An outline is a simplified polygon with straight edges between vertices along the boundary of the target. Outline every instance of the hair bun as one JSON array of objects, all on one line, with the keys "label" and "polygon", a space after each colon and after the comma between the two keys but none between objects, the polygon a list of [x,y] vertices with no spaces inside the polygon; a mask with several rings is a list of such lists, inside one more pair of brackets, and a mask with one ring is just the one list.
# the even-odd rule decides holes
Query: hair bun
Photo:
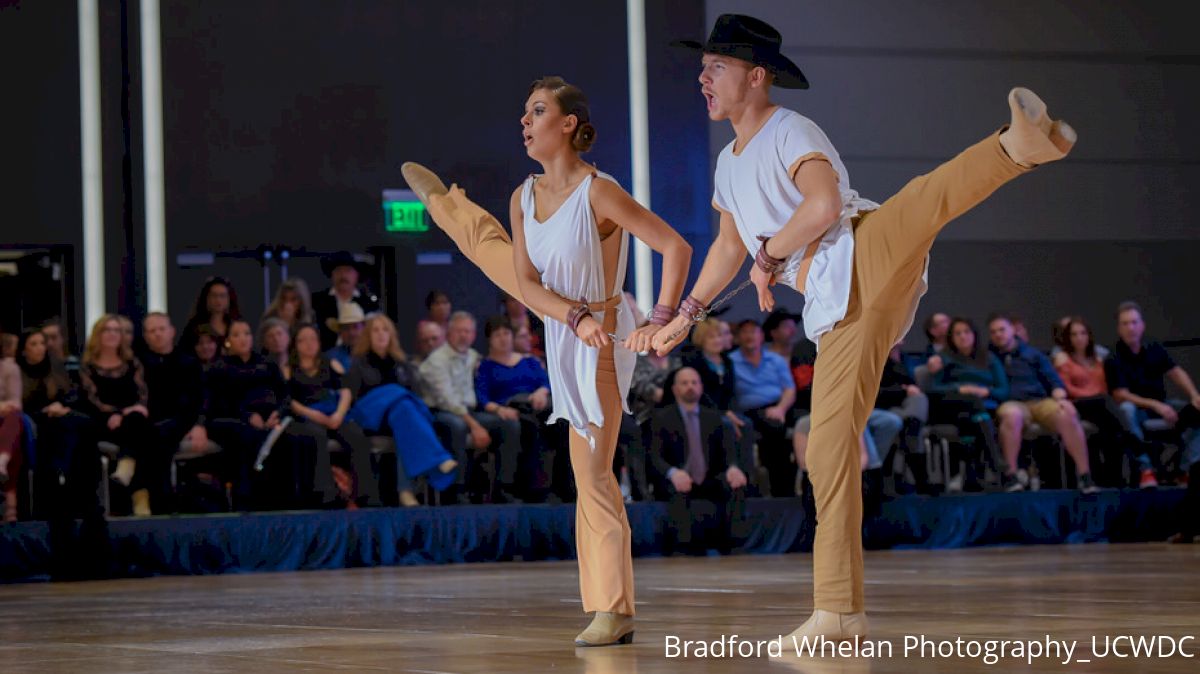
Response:
[{"label": "hair bun", "polygon": [[576,130],[573,140],[573,147],[580,153],[588,152],[594,143],[596,138],[596,128],[589,122],[582,122]]}]

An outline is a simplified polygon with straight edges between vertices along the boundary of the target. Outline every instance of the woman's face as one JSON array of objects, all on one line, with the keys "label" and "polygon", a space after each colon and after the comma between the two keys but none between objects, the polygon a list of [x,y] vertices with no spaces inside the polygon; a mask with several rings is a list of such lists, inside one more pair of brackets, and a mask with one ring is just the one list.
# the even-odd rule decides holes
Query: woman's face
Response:
[{"label": "woman's face", "polygon": [[429,312],[431,321],[444,324],[448,321],[452,311],[452,306],[450,300],[444,296],[439,296],[430,306]]},{"label": "woman's face", "polygon": [[563,114],[557,101],[549,90],[540,89],[532,92],[525,103],[524,113],[520,119],[524,143],[528,156],[535,159],[552,157],[568,144],[576,124],[576,117]]},{"label": "woman's face", "polygon": [[26,362],[32,365],[38,364],[45,359],[47,350],[46,342],[44,336],[39,333],[33,333],[27,340],[24,349],[23,356]]},{"label": "woman's face", "polygon": [[121,325],[118,320],[114,319],[106,322],[101,326],[100,345],[103,348],[109,350],[116,350],[120,347],[123,338]]},{"label": "woman's face", "polygon": [[1090,340],[1087,328],[1082,324],[1077,322],[1070,325],[1070,339],[1073,350],[1078,353],[1084,352]]},{"label": "woman's face", "polygon": [[496,328],[488,339],[489,344],[489,348],[493,353],[502,354],[508,354],[512,353],[514,346],[514,338],[513,331],[506,328]]},{"label": "woman's face", "polygon": [[319,337],[316,331],[310,328],[305,328],[296,335],[295,342],[296,351],[301,358],[309,359],[316,358],[320,352],[320,344]]},{"label": "woman's face", "polygon": [[963,355],[971,355],[974,353],[976,338],[974,331],[966,323],[958,323],[954,325],[951,337],[953,346],[957,352]]},{"label": "woman's face", "polygon": [[211,286],[206,297],[206,305],[207,309],[210,314],[224,314],[228,312],[230,303],[229,290],[224,284],[217,283]]},{"label": "woman's face", "polygon": [[281,326],[275,326],[268,330],[263,337],[264,341],[264,346],[268,352],[273,355],[278,355],[287,353],[290,345],[290,337],[286,329]]},{"label": "woman's face", "polygon": [[239,322],[234,325],[230,330],[228,337],[229,347],[230,352],[234,355],[244,359],[250,356],[253,346],[253,335],[248,324]]},{"label": "woman's face", "polygon": [[294,323],[297,318],[300,306],[300,299],[298,295],[295,291],[287,290],[282,293],[279,308],[279,317],[289,323]]},{"label": "woman's face", "polygon": [[732,330],[730,324],[721,320],[719,332],[722,342],[722,351],[728,351],[734,347],[734,340]]},{"label": "woman's face", "polygon": [[724,350],[725,340],[721,330],[717,329],[709,332],[703,341],[702,350],[706,353],[712,355],[719,354]]},{"label": "woman's face", "polygon": [[518,328],[513,338],[513,347],[515,351],[524,354],[532,353],[532,335],[529,327],[526,325]]},{"label": "woman's face", "polygon": [[208,363],[212,361],[216,358],[218,347],[217,341],[211,336],[207,335],[202,335],[197,340],[195,347],[195,353],[198,359],[203,363]]},{"label": "woman's face", "polygon": [[371,324],[369,336],[371,349],[378,355],[385,355],[391,342],[391,333],[386,324],[381,321],[376,321]]}]

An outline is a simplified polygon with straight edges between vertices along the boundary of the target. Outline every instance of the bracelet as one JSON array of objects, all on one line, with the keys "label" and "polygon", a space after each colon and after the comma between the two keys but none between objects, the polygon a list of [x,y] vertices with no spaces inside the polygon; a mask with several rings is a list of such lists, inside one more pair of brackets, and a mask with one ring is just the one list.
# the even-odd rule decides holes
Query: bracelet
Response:
[{"label": "bracelet", "polygon": [[755,263],[758,268],[767,274],[772,275],[779,271],[786,264],[786,259],[772,257],[766,250],[766,246],[771,238],[760,235],[756,238],[762,242],[755,258]]},{"label": "bracelet", "polygon": [[576,332],[578,325],[584,318],[593,315],[585,300],[581,298],[580,303],[574,306],[568,313],[566,317],[566,322],[572,332]]},{"label": "bracelet", "polygon": [[674,313],[671,308],[666,305],[660,304],[655,304],[648,319],[650,324],[658,326],[667,326],[674,316]]},{"label": "bracelet", "polygon": [[692,322],[700,322],[707,318],[708,307],[705,306],[693,297],[689,295],[680,305],[678,311],[678,315],[682,315]]}]

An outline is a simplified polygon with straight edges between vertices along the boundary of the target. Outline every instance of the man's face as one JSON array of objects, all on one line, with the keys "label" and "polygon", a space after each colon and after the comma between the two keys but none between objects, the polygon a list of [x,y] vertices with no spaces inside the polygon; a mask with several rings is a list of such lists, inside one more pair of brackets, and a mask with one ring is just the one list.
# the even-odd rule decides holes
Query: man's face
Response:
[{"label": "man's face", "polygon": [[340,291],[347,292],[353,291],[357,287],[359,278],[358,272],[355,267],[348,265],[342,265],[335,268],[332,273],[332,282],[335,288]]},{"label": "man's face", "polygon": [[353,348],[361,336],[363,329],[363,322],[357,322],[355,323],[343,324],[339,325],[339,336],[342,344],[348,347]]},{"label": "man's face", "polygon": [[780,344],[791,345],[795,337],[797,330],[795,321],[791,319],[784,319],[772,331],[772,341],[776,344]]},{"label": "man's face", "polygon": [[703,54],[701,71],[698,78],[706,103],[707,112],[711,120],[718,121],[728,119],[732,113],[744,106],[751,87],[751,71],[757,68],[748,62],[725,56],[710,54]]},{"label": "man's face", "polygon": [[450,322],[447,339],[452,348],[461,353],[466,352],[474,342],[476,337],[476,327],[474,321],[466,318]]},{"label": "man's face", "polygon": [[418,326],[417,345],[418,352],[425,357],[444,344],[446,340],[446,336],[441,326],[433,322],[425,321]]},{"label": "man's face", "polygon": [[151,350],[161,355],[167,354],[171,352],[175,336],[175,329],[167,318],[160,316],[152,316],[145,319],[143,327],[145,341]]},{"label": "man's face", "polygon": [[1009,350],[1015,342],[1015,335],[1012,323],[1005,319],[995,319],[989,326],[989,333],[992,344],[998,349],[1005,350]]},{"label": "man's face", "polygon": [[934,341],[939,341],[947,337],[951,319],[947,314],[939,313],[934,315],[931,322],[930,331],[932,337]]},{"label": "man's face", "polygon": [[64,358],[63,341],[61,330],[58,325],[47,325],[42,329],[42,333],[45,339],[47,351],[55,357],[60,359]]},{"label": "man's face", "polygon": [[738,334],[739,346],[744,349],[750,351],[758,350],[762,346],[764,337],[760,326],[753,324],[747,324],[738,330]]},{"label": "man's face", "polygon": [[1139,310],[1131,309],[1121,313],[1118,318],[1118,333],[1122,341],[1130,345],[1140,344],[1144,335],[1145,329],[1145,325]]},{"label": "man's face", "polygon": [[694,369],[686,367],[679,370],[676,374],[672,390],[676,399],[690,405],[697,403],[702,395],[703,389],[699,375]]}]

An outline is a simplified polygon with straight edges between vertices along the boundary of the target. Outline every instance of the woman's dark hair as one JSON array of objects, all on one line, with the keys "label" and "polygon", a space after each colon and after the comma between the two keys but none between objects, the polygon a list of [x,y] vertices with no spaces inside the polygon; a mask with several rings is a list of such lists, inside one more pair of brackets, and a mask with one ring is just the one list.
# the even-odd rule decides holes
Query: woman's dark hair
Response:
[{"label": "woman's dark hair", "polygon": [[572,147],[579,153],[586,153],[591,149],[596,139],[596,130],[590,121],[590,109],[588,101],[581,89],[568,83],[559,76],[545,76],[531,83],[529,94],[541,90],[549,91],[554,97],[564,115],[574,115],[577,119],[577,125],[571,139]]},{"label": "woman's dark hair", "polygon": [[[222,285],[227,289],[229,297],[229,305],[226,314],[226,330],[234,321],[242,318],[236,290],[228,279],[218,276],[214,276],[207,279],[200,290],[182,334],[181,345],[190,350],[194,347],[198,337],[200,325],[210,325],[211,317],[207,309],[207,297],[212,287],[216,285]],[[220,345],[225,335],[215,336]]]},{"label": "woman's dark hair", "polygon": [[[36,335],[41,335],[45,339],[41,332],[41,327],[25,329],[19,337],[15,359],[24,379],[45,381],[45,387],[48,398],[52,400],[57,398],[59,392],[69,390],[72,384],[70,378],[61,362],[57,361],[47,348],[42,361],[35,365],[28,363],[25,357],[25,350],[29,339]],[[28,387],[31,382],[22,382]]]},{"label": "woman's dark hair", "polygon": [[[987,367],[989,352],[986,346],[979,337],[979,332],[969,319],[961,317],[956,317],[951,320],[947,334],[948,350],[956,357],[967,360],[980,368]],[[973,353],[967,354],[960,353],[954,339],[955,328],[960,324],[964,325],[970,330],[974,337]]]},{"label": "woman's dark hair", "polygon": [[507,316],[501,315],[497,315],[489,318],[486,322],[484,328],[484,333],[485,339],[489,339],[496,330],[505,329],[515,333],[511,320]]},{"label": "woman's dark hair", "polygon": [[1071,338],[1071,334],[1076,324],[1083,326],[1087,333],[1088,337],[1088,342],[1085,348],[1085,357],[1093,361],[1096,357],[1094,335],[1091,328],[1082,317],[1076,316],[1072,316],[1069,320],[1066,327],[1060,331],[1057,345],[1069,356],[1073,356],[1075,351]]},{"label": "woman's dark hair", "polygon": [[[293,372],[300,370],[300,358],[297,347],[298,338],[301,332],[308,330],[312,330],[315,334],[319,342],[321,333],[318,325],[314,323],[301,323],[296,326],[291,335],[292,338],[289,347],[289,365]],[[317,358],[318,366],[325,357],[322,352],[318,350]]]},{"label": "woman's dark hair", "polygon": [[450,301],[450,298],[448,294],[442,291],[436,289],[431,291],[426,295],[424,303],[427,310],[431,309],[433,304],[439,300],[444,298],[445,300]]}]

